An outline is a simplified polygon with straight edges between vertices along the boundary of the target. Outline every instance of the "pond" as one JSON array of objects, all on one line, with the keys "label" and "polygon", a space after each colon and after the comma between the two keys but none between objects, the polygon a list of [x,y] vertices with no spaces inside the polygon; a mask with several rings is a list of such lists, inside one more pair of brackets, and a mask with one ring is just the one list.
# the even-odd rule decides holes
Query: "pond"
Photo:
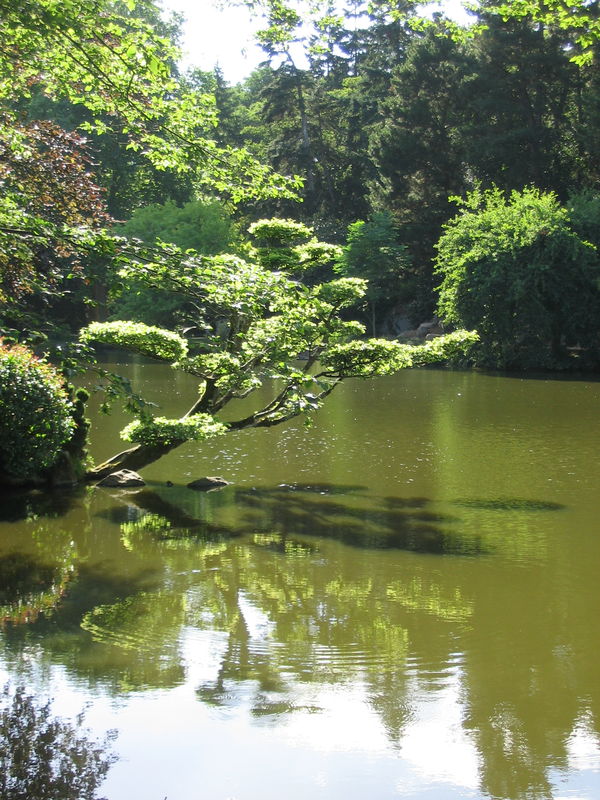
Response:
[{"label": "pond", "polygon": [[[60,715],[73,717],[86,705],[85,725],[99,735],[115,727],[117,760],[100,792],[110,800],[312,800],[522,798],[591,800],[600,796],[600,597],[597,583],[600,558],[600,384],[589,380],[532,379],[440,370],[418,370],[371,381],[348,381],[306,427],[300,420],[269,430],[247,431],[179,449],[143,472],[148,485],[132,493],[99,489],[3,497],[0,519],[0,681],[25,682]],[[142,361],[120,366],[161,405],[164,414],[179,416],[196,391],[193,382]],[[92,450],[99,460],[116,452],[124,419],[117,415],[96,421]],[[190,479],[219,474],[232,483],[220,492],[199,493],[185,487]]]}]

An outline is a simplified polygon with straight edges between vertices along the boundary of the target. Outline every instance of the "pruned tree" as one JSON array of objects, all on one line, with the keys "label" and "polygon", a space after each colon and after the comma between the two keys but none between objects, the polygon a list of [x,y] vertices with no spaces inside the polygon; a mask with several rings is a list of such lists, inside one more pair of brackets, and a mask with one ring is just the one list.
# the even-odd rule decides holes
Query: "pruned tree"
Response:
[{"label": "pruned tree", "polygon": [[[364,339],[364,325],[344,318],[344,312],[366,293],[367,283],[360,278],[342,278],[306,287],[289,273],[271,270],[233,255],[194,258],[166,245],[137,253],[147,259],[135,265],[130,261],[121,269],[122,280],[142,281],[152,288],[175,292],[186,299],[191,323],[204,334],[192,352],[188,340],[174,331],[128,322],[93,323],[80,333],[84,343],[100,342],[150,356],[198,379],[198,398],[177,420],[154,416],[151,406],[140,398],[128,405],[137,418],[122,431],[122,437],[134,445],[88,471],[88,479],[95,479],[121,468],[140,469],[189,440],[198,440],[251,427],[260,428],[276,426],[298,415],[316,410],[341,381],[347,378],[389,374],[403,368],[439,361],[469,347],[477,335],[460,331],[416,348],[383,339]],[[246,397],[265,384],[270,388],[270,399],[259,403],[251,413],[231,418],[228,407],[233,400]]]}]

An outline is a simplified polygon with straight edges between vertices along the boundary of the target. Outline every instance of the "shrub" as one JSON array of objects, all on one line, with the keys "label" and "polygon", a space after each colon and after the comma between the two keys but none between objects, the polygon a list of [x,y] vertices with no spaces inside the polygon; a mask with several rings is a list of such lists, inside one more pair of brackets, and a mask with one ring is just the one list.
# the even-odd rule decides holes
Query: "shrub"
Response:
[{"label": "shrub", "polygon": [[476,359],[479,364],[496,368],[524,368],[557,367],[567,365],[570,358],[568,346],[591,341],[600,311],[600,264],[596,248],[578,235],[566,209],[560,205],[554,194],[528,189],[505,196],[499,189],[472,192],[465,200],[459,214],[447,224],[438,245],[437,270],[442,277],[438,310],[443,320],[458,326],[477,329],[481,338]]},{"label": "shrub", "polygon": [[251,224],[248,231],[252,237],[256,240],[257,246],[262,248],[283,247],[292,247],[305,241],[312,236],[312,229],[300,222],[290,219],[273,218],[271,219],[263,219]]},{"label": "shrub", "polygon": [[60,376],[50,365],[39,359],[27,348],[19,346],[9,347],[0,342],[0,472],[15,479],[29,479],[55,464],[63,446],[68,442],[74,431],[75,425],[72,415],[73,406],[69,399]]},{"label": "shrub", "polygon": [[341,250],[338,246],[318,241],[313,235],[313,229],[299,222],[288,219],[273,218],[260,220],[250,225],[248,232],[254,241],[256,258],[262,267],[272,271],[305,272],[333,265],[334,261],[340,257]]}]

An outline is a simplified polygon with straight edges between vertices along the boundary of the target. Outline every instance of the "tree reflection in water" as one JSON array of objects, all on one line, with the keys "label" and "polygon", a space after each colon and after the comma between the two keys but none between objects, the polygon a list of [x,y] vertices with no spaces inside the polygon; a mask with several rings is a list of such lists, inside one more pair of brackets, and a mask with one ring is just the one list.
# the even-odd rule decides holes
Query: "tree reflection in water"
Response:
[{"label": "tree reflection in water", "polygon": [[[418,691],[434,696],[455,680],[464,714],[462,724],[480,754],[481,792],[505,799],[551,797],[550,769],[566,768],[568,739],[584,718],[591,735],[599,737],[598,692],[580,629],[569,625],[572,609],[565,608],[549,564],[514,570],[489,557],[503,547],[508,554],[520,549],[515,537],[491,537],[461,524],[461,519],[433,508],[426,498],[372,497],[360,487],[294,486],[229,491],[210,503],[236,506],[235,523],[218,522],[203,498],[181,489],[137,492],[108,509],[117,539],[109,569],[80,562],[52,618],[52,631],[44,614],[27,626],[23,640],[36,641],[56,660],[117,692],[148,687],[174,686],[186,680],[186,665],[182,642],[187,629],[226,633],[215,676],[197,687],[198,699],[227,711],[248,704],[252,718],[261,725],[274,725],[294,713],[320,713],[320,687],[360,685],[384,725],[389,741],[400,749],[416,710]],[[501,515],[551,514],[562,509],[533,500],[495,500],[487,510],[483,501],[457,500],[452,508]],[[583,608],[574,610],[590,619],[588,636],[597,636],[600,617]],[[15,625],[6,639],[16,648],[20,638]],[[498,608],[519,609],[519,616],[497,613]]]},{"label": "tree reflection in water", "polygon": [[110,744],[116,735],[111,731],[102,742],[92,739],[86,731],[80,730],[84,715],[79,715],[74,723],[51,717],[51,703],[39,705],[21,686],[12,692],[7,684],[0,696],[0,798],[6,800],[94,800],[98,788],[105,778],[115,757],[110,751]]}]

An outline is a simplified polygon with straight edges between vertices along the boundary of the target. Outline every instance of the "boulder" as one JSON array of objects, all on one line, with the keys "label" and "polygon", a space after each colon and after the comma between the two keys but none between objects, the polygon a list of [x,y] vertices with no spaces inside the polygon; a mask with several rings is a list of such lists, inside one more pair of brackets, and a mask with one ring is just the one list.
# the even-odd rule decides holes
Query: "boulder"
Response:
[{"label": "boulder", "polygon": [[431,334],[442,335],[444,331],[437,320],[431,320],[433,321],[424,322],[419,325],[416,331],[416,337],[424,339],[427,335]]},{"label": "boulder", "polygon": [[409,341],[417,338],[417,329],[410,329],[402,332],[398,335],[397,339],[400,341]]},{"label": "boulder", "polygon": [[187,488],[202,491],[209,491],[222,488],[230,483],[221,477],[213,476],[207,476],[195,480],[187,484]]},{"label": "boulder", "polygon": [[127,488],[130,487],[144,486],[145,482],[140,475],[133,471],[124,469],[111,473],[98,482],[96,486],[107,487]]}]

